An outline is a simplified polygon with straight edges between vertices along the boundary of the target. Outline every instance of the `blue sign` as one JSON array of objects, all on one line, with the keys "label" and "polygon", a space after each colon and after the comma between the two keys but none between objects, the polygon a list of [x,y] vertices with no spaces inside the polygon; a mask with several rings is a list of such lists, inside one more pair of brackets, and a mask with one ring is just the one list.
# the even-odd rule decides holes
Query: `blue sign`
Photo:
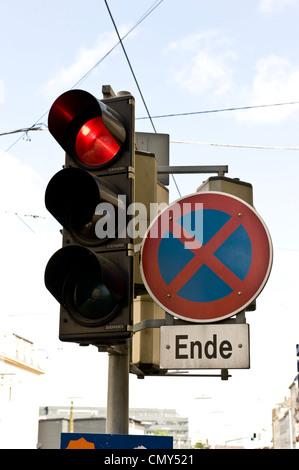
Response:
[{"label": "blue sign", "polygon": [[[194,272],[183,286],[177,291],[177,295],[184,299],[196,302],[211,302],[222,298],[232,293],[233,289],[210,268],[207,264],[203,264],[198,270]],[[213,254],[221,263],[232,271],[240,280],[244,280],[250,268],[252,257],[252,246],[247,232],[241,224],[232,233],[219,247]],[[162,238],[158,252],[158,263],[160,272],[163,279],[167,285],[191,262],[195,255],[193,251],[189,249],[177,238],[171,232],[166,231]],[[192,230],[192,218],[188,214],[176,220],[183,228],[193,235],[195,239],[205,246],[228,221],[232,217],[225,212],[217,210],[207,209],[201,211],[202,223],[201,225]],[[193,211],[194,217],[196,221],[196,215]],[[236,257],[236,253],[241,254]]]},{"label": "blue sign", "polygon": [[61,433],[61,449],[173,449],[173,437],[167,436],[128,435],[107,434],[75,433]]},{"label": "blue sign", "polygon": [[193,322],[210,322],[222,320],[234,315],[248,307],[262,290],[270,274],[272,263],[272,243],[268,229],[253,207],[235,196],[218,192],[206,192],[184,197],[170,205],[153,220],[142,243],[141,262],[141,274],[145,287],[153,299],[165,310],[176,317]]}]

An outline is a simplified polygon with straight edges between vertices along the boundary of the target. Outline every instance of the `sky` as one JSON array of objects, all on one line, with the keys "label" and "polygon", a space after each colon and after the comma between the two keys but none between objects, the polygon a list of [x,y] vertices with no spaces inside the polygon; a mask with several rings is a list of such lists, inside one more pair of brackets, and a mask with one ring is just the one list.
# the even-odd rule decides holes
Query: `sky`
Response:
[{"label": "sky", "polygon": [[[52,103],[62,92],[78,87],[102,99],[102,85],[110,84],[115,92],[127,89],[136,99],[136,131],[165,133],[170,135],[170,165],[229,165],[227,176],[252,183],[254,206],[268,227],[273,242],[274,260],[270,278],[257,300],[257,310],[246,314],[250,329],[251,369],[232,371],[228,382],[215,378],[146,378],[142,381],[130,375],[130,407],[176,408],[181,415],[188,416],[193,440],[201,439],[220,444],[228,440],[251,436],[253,432],[261,433],[266,444],[271,438],[271,409],[289,394],[289,387],[296,374],[296,345],[299,341],[298,296],[298,169],[299,80],[298,29],[299,3],[295,0],[209,0],[166,0],[159,2],[152,0],[108,0],[109,7],[120,34],[137,81],[137,86],[118,39],[104,0],[53,0],[44,2],[13,0],[0,3],[0,261],[1,330],[11,329],[31,340],[40,352],[46,374],[41,380],[41,406],[67,403],[75,396],[77,405],[106,406],[107,390],[107,355],[96,351],[94,347],[84,348],[58,341],[59,306],[44,286],[44,270],[48,260],[61,245],[60,227],[44,207],[44,192],[49,180],[63,166],[65,154],[47,130],[47,115]],[[176,184],[170,179],[170,202],[192,193],[212,174],[175,175]],[[177,115],[153,118],[154,129],[144,106],[145,102],[151,116]],[[27,132],[13,132],[33,127],[38,130]],[[251,447],[250,438],[239,441]]]}]

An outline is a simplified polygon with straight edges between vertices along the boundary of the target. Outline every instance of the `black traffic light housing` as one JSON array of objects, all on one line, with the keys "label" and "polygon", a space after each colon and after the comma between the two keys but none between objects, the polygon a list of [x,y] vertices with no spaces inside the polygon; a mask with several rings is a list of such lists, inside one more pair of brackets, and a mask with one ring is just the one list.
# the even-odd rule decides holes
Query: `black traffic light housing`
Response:
[{"label": "black traffic light housing", "polygon": [[80,90],[71,90],[60,96],[54,103],[50,111],[48,123],[50,132],[66,152],[64,169],[60,170],[50,181],[45,192],[45,203],[48,210],[63,227],[63,237],[62,248],[55,253],[48,262],[45,272],[45,285],[61,305],[59,338],[63,341],[77,342],[81,344],[110,345],[131,337],[133,293],[133,235],[127,229],[129,221],[128,206],[134,202],[134,176],[135,160],[134,137],[134,98],[128,94],[100,101],[87,92]]}]

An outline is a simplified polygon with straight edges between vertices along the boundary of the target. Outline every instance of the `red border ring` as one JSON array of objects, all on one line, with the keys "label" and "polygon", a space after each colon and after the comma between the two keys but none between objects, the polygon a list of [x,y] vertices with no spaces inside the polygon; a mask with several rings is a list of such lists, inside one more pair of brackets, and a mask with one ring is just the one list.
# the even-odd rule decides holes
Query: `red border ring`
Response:
[{"label": "red border ring", "polygon": [[[140,270],[145,287],[155,302],[171,315],[191,322],[204,323],[219,321],[237,314],[251,304],[264,288],[271,271],[273,259],[273,251],[271,238],[265,223],[253,207],[238,197],[229,194],[211,191],[193,194],[177,200],[164,209],[151,223],[142,241]],[[245,279],[237,284],[232,293],[221,299],[209,302],[196,302],[184,299],[177,295],[175,291],[169,292],[169,287],[165,282],[160,272],[158,264],[158,252],[160,243],[165,230],[159,234],[159,227],[169,227],[169,216],[175,204],[179,204],[181,209],[185,203],[195,204],[196,203],[203,203],[203,209],[213,209],[223,211],[231,215],[230,220],[234,220],[236,224],[241,224],[247,232],[252,246],[252,259],[250,267]],[[185,213],[181,210],[181,216]]]}]

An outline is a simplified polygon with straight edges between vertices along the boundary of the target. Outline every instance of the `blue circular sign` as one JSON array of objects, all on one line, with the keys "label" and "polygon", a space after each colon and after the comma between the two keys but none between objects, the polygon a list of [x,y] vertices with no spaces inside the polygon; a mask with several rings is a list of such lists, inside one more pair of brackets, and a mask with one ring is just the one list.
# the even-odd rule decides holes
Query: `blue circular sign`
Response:
[{"label": "blue circular sign", "polygon": [[141,273],[146,287],[151,296],[167,311],[176,316],[196,322],[205,322],[219,320],[234,315],[250,304],[260,292],[268,279],[272,264],[272,248],[271,239],[264,223],[252,206],[237,197],[223,193],[209,192],[200,193],[180,199],[164,210],[152,223],[143,242],[141,264]]}]

